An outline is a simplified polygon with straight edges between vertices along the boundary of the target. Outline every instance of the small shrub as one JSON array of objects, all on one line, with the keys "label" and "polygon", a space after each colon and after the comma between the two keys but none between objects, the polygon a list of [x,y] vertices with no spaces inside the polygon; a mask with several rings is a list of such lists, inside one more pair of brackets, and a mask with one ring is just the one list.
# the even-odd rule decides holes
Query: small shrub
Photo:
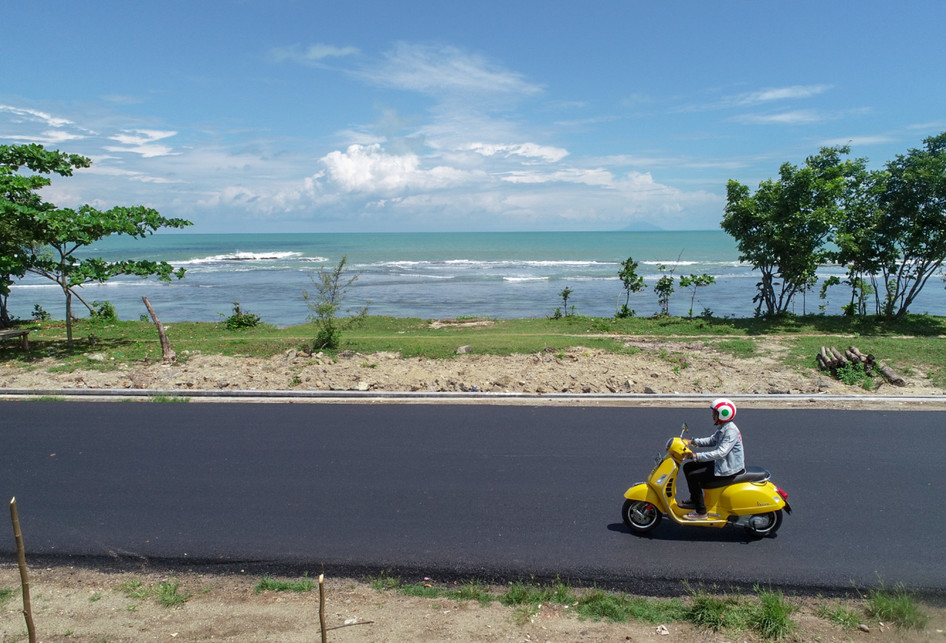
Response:
[{"label": "small shrub", "polygon": [[[239,330],[258,326],[261,322],[261,316],[251,313],[242,311],[238,302],[234,302],[233,307],[233,312],[230,316],[225,318],[225,325],[228,330]],[[219,313],[222,317],[224,313]]]},{"label": "small shrub", "polygon": [[866,372],[860,365],[852,363],[848,363],[843,366],[836,369],[836,377],[842,382],[850,386],[860,386],[866,389],[870,388],[873,381],[871,375]]},{"label": "small shrub", "polygon": [[33,311],[32,315],[34,320],[41,321],[47,321],[52,317],[48,312],[44,310],[40,304],[34,304]]},{"label": "small shrub", "polygon": [[93,301],[93,307],[92,318],[103,321],[114,321],[118,319],[116,310],[113,304],[108,301]]}]

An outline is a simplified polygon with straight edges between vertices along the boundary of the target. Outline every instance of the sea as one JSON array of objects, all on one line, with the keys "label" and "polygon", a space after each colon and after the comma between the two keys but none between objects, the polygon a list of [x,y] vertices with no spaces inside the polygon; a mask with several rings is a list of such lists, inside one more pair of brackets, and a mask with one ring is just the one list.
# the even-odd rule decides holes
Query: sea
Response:
[{"label": "sea", "polygon": [[[558,312],[611,318],[626,300],[619,273],[623,261],[632,257],[648,288],[631,296],[628,306],[639,316],[652,316],[660,310],[653,286],[661,276],[711,275],[716,283],[696,289],[681,289],[678,279],[669,303],[672,316],[752,317],[759,273],[740,261],[734,239],[722,231],[691,231],[388,233],[319,233],[201,234],[161,232],[147,238],[109,237],[81,250],[76,256],[164,261],[187,271],[183,279],[164,284],[153,278],[118,277],[101,284],[87,284],[77,291],[88,303],[110,301],[121,319],[138,319],[147,312],[141,298],[146,295],[162,322],[187,321],[222,321],[238,302],[242,311],[260,315],[262,321],[281,327],[307,323],[312,313],[302,293],[314,294],[318,270],[331,270],[345,257],[345,278],[357,277],[342,300],[340,314],[367,306],[368,314],[429,319],[480,317],[503,319],[549,317]],[[37,304],[56,318],[64,318],[64,300],[57,284],[30,274],[13,286],[8,302],[11,315],[28,320]],[[839,314],[851,295],[843,285],[829,289],[826,301],[819,298],[820,286],[794,300],[792,311],[797,314]],[[946,315],[946,295],[941,278],[932,278],[910,312]],[[819,277],[845,276],[840,266],[822,266]],[[570,292],[565,309],[561,293],[567,288]],[[85,310],[77,301],[73,311]]]}]

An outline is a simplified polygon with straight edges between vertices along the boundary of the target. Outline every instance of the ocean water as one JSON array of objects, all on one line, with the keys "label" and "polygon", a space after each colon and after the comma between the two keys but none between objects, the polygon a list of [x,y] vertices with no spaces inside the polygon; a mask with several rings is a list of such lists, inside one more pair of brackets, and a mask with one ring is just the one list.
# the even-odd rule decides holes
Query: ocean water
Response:
[{"label": "ocean water", "polygon": [[[523,318],[548,316],[562,306],[561,291],[570,288],[569,308],[582,315],[611,317],[625,300],[618,274],[623,260],[633,257],[649,288],[632,296],[628,306],[641,316],[650,316],[660,310],[652,287],[661,274],[659,265],[676,276],[710,274],[717,282],[698,289],[691,308],[696,316],[709,309],[715,316],[752,317],[758,274],[739,262],[734,240],[721,230],[688,232],[559,232],[475,233],[192,234],[160,233],[145,239],[107,238],[78,255],[111,258],[160,259],[187,270],[185,278],[166,285],[155,280],[125,277],[83,287],[78,293],[87,301],[110,301],[122,319],[136,319],[147,313],[140,297],[147,296],[162,321],[219,321],[231,313],[234,301],[272,325],[285,326],[307,322],[310,312],[302,295],[303,290],[315,291],[311,277],[321,268],[332,269],[344,255],[350,275],[359,275],[343,303],[343,309],[367,306],[369,314],[430,319],[464,316]],[[59,319],[64,315],[63,296],[56,285],[33,275],[14,285],[9,301],[11,314],[28,319],[36,303]],[[843,287],[835,287],[824,302],[813,292],[795,302],[795,313],[817,313],[823,304],[829,314],[838,314],[850,296]],[[946,315],[946,297],[941,282],[933,278],[912,311]],[[688,315],[693,292],[677,287],[670,304],[671,315]],[[843,275],[842,268],[827,266],[820,271],[820,276]]]}]

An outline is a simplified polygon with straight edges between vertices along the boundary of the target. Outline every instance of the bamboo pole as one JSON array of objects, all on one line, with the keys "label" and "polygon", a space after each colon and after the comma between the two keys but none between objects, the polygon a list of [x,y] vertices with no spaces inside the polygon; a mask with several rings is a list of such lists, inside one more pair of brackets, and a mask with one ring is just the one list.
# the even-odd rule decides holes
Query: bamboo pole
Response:
[{"label": "bamboo pole", "polygon": [[29,642],[36,643],[36,634],[32,616],[29,583],[28,570],[26,564],[25,551],[18,516],[15,496],[10,500],[10,510],[17,550],[17,557],[21,580],[23,599],[23,612],[26,622],[28,632]]},{"label": "bamboo pole", "polygon": [[320,574],[318,579],[319,587],[319,595],[320,599],[319,608],[319,613],[321,637],[322,643],[327,643],[327,634],[325,616],[325,602],[324,579],[324,574]]}]

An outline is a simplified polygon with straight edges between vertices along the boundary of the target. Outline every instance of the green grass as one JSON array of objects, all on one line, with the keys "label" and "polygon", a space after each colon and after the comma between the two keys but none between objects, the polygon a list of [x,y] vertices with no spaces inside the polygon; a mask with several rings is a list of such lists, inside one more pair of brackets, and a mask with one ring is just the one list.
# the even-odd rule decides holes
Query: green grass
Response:
[{"label": "green grass", "polygon": [[[380,351],[398,352],[404,357],[452,359],[458,346],[470,345],[472,354],[506,355],[545,352],[560,355],[577,346],[620,353],[636,353],[639,348],[625,346],[627,337],[660,339],[669,338],[701,339],[724,352],[743,358],[756,354],[760,337],[780,335],[788,352],[781,359],[790,368],[816,368],[814,357],[822,346],[835,346],[842,350],[853,343],[864,353],[871,353],[905,376],[927,378],[946,385],[946,343],[938,337],[946,334],[946,317],[911,315],[895,325],[874,319],[812,316],[771,319],[693,319],[673,317],[615,319],[571,316],[556,319],[545,318],[494,320],[488,325],[465,326],[457,323],[434,328],[427,319],[370,316],[343,333],[338,351],[325,351],[331,359],[339,351],[354,351],[365,355]],[[158,362],[162,359],[157,334],[151,322],[84,319],[75,322],[73,344],[66,343],[63,322],[32,322],[19,325],[31,328],[31,351],[25,353],[16,342],[0,342],[0,362],[17,361],[26,364],[44,356],[57,359],[56,371],[69,372],[78,369],[110,370],[134,363]],[[168,338],[182,363],[193,353],[269,357],[291,350],[309,350],[317,330],[313,323],[281,328],[265,325],[233,331],[220,322],[180,322],[167,325]],[[668,352],[665,359],[676,360],[679,370],[687,368],[684,356]],[[366,359],[363,366],[370,369],[374,363]],[[87,340],[94,336],[94,345]]]},{"label": "green grass", "polygon": [[920,608],[912,594],[901,585],[892,590],[883,587],[870,591],[866,612],[869,617],[881,622],[895,624],[898,628],[921,630],[926,627],[930,619]]},{"label": "green grass", "polygon": [[12,599],[16,594],[17,590],[10,588],[5,588],[0,588],[0,606],[4,605]]},{"label": "green grass", "polygon": [[[143,600],[154,597],[158,603],[166,607],[180,605],[187,601],[191,595],[180,593],[180,582],[173,580],[163,581],[156,587],[147,587],[140,579],[131,579],[119,585],[119,589],[126,597],[138,600]],[[129,607],[129,611],[135,610]]]},{"label": "green grass", "polygon": [[276,580],[270,576],[265,576],[258,582],[254,588],[255,594],[260,594],[265,591],[302,593],[311,591],[315,587],[315,583],[311,578],[305,577],[303,579],[296,581]]},{"label": "green grass", "polygon": [[856,611],[852,608],[837,604],[829,604],[821,603],[815,607],[815,613],[818,617],[831,622],[848,629],[852,629],[861,624],[862,619]]},{"label": "green grass", "polygon": [[[733,633],[748,632],[762,640],[775,641],[791,638],[798,627],[792,616],[800,609],[778,591],[757,587],[751,595],[731,595],[689,590],[687,598],[650,598],[594,589],[575,589],[559,582],[549,585],[515,582],[500,590],[492,590],[487,586],[474,582],[461,585],[442,586],[426,579],[423,583],[404,584],[399,579],[382,575],[369,581],[377,592],[392,591],[404,595],[434,599],[449,599],[457,601],[475,600],[484,605],[495,602],[514,609],[516,622],[526,623],[545,606],[560,606],[581,619],[622,623],[632,621],[654,624],[689,623],[702,630]],[[849,627],[856,627],[860,620],[851,608],[834,605],[815,606],[815,616]],[[900,614],[905,627],[923,628],[927,623],[902,606],[888,608],[884,602],[884,617],[891,623],[898,622],[891,613]],[[880,592],[875,600],[883,602],[887,595]],[[895,593],[895,602],[901,600],[900,593]]]}]

